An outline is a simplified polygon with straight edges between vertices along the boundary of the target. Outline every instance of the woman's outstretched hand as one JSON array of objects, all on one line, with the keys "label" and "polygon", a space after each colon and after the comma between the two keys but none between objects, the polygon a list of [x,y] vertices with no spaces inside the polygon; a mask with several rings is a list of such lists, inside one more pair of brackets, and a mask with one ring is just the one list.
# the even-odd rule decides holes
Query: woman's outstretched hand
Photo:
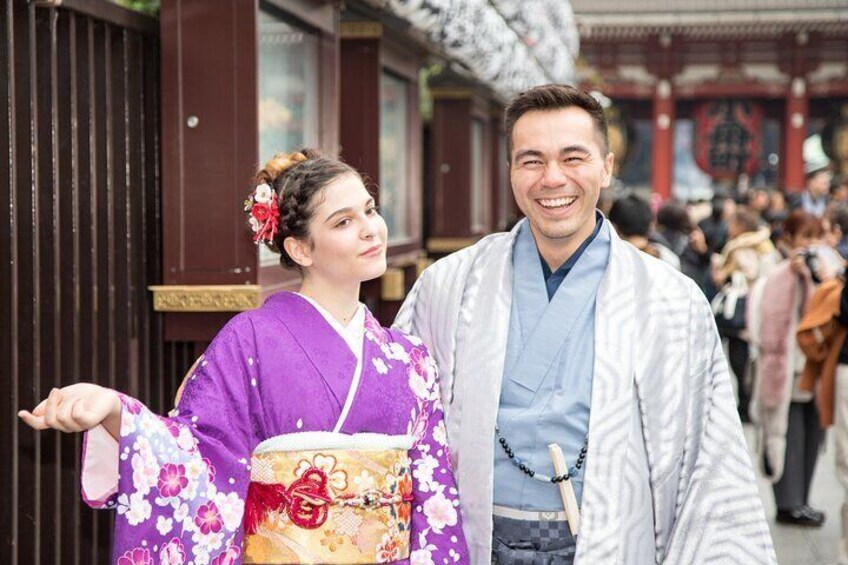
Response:
[{"label": "woman's outstretched hand", "polygon": [[120,433],[121,402],[117,392],[91,383],[79,383],[58,389],[53,389],[45,400],[38,404],[31,412],[24,410],[18,411],[18,416],[27,424],[38,431],[50,428],[69,433],[89,430],[102,424],[113,437],[118,438]]}]

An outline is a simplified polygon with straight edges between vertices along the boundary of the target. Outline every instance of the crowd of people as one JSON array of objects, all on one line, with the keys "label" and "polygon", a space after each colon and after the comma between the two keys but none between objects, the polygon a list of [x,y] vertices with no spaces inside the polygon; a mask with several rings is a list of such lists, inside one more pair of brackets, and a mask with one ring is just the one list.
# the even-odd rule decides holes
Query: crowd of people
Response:
[{"label": "crowd of people", "polygon": [[[639,249],[670,264],[694,280],[710,301],[736,383],[739,416],[743,422],[755,425],[761,473],[772,482],[778,522],[802,526],[821,526],[826,515],[808,505],[810,487],[826,428],[833,426],[836,440],[837,476],[848,494],[848,394],[841,391],[848,386],[848,345],[844,341],[844,326],[848,325],[848,291],[844,291],[845,265],[848,258],[848,177],[833,176],[826,166],[808,165],[805,191],[793,195],[758,187],[736,197],[718,191],[709,204],[668,201],[654,211],[648,202],[633,194],[610,201],[607,215],[621,236]],[[848,501],[842,508],[843,538],[839,562],[848,563]]]}]

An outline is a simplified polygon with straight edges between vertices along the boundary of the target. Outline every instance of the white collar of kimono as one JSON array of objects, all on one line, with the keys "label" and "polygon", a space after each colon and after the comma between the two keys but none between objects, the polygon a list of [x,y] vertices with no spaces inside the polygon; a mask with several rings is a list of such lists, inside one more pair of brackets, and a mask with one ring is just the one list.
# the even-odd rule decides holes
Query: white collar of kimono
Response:
[{"label": "white collar of kimono", "polygon": [[332,314],[310,297],[297,293],[301,297],[313,306],[325,319],[328,323],[345,341],[355,356],[356,360],[356,366],[346,400],[332,432],[339,432],[343,426],[349,413],[350,409],[361,379],[362,369],[365,322],[365,306],[360,303],[351,320],[345,328]]},{"label": "white collar of kimono", "polygon": [[357,361],[361,361],[365,327],[365,306],[360,302],[350,322],[345,326],[340,323],[330,312],[313,299],[300,293],[295,293],[299,296],[311,304],[325,319],[332,328],[342,337],[356,357]]}]

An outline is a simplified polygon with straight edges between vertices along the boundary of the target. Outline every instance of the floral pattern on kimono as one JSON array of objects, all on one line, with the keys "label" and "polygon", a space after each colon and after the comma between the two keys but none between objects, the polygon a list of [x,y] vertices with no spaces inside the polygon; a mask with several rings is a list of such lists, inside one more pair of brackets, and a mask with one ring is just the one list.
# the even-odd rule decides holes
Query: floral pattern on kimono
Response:
[{"label": "floral pattern on kimono", "polygon": [[[374,364],[385,367],[398,363],[406,366],[409,385],[415,396],[416,406],[412,408],[407,434],[414,436],[416,441],[412,448],[411,463],[415,496],[411,526],[412,548],[410,562],[419,565],[435,564],[434,557],[442,546],[444,535],[460,523],[458,494],[450,463],[436,365],[422,341],[414,336],[406,335],[402,338],[406,343],[392,339],[392,334],[403,335],[396,331],[387,331],[369,314],[366,320],[366,338],[378,345],[383,357],[374,356]],[[448,563],[455,563],[467,559],[464,541],[451,536],[451,545],[456,546],[447,551]]]},{"label": "floral pattern on kimono", "polygon": [[[158,416],[130,396],[121,395],[122,410],[120,436],[116,446],[117,480],[95,496],[87,492],[98,460],[111,455],[96,434],[107,434],[101,427],[87,433],[83,453],[83,496],[91,507],[116,509],[113,561],[123,565],[155,563],[213,565],[242,562],[243,554],[245,501],[250,479],[250,460],[254,447],[267,438],[309,429],[329,431],[341,407],[328,402],[325,383],[302,377],[303,371],[316,371],[329,381],[333,376],[296,359],[299,332],[331,340],[339,337],[305,301],[288,292],[271,297],[261,309],[236,316],[218,334],[187,379],[179,403],[167,418]],[[363,356],[363,377],[343,433],[370,432],[413,435],[416,441],[409,453],[413,477],[409,560],[399,561],[395,539],[385,539],[378,552],[383,562],[434,563],[469,563],[458,510],[458,493],[449,460],[435,364],[420,339],[385,329],[366,311],[365,349],[372,357]],[[327,544],[338,543],[347,531],[328,534]],[[352,481],[369,479],[362,476],[345,478]],[[375,399],[388,399],[386,404],[374,404]]]}]

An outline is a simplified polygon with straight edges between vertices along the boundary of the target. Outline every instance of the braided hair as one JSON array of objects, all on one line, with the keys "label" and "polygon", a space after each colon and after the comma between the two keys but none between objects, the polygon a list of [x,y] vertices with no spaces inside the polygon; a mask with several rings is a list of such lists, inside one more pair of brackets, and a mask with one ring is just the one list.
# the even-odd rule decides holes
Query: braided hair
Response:
[{"label": "braided hair", "polygon": [[289,237],[308,241],[309,235],[308,224],[314,214],[317,200],[316,196],[326,187],[341,177],[349,175],[360,176],[353,168],[337,159],[322,156],[319,151],[308,147],[292,153],[276,153],[254,177],[254,186],[266,182],[275,193],[279,212],[279,229],[272,241],[265,242],[269,248],[281,255],[281,266],[291,269],[300,269],[299,265],[289,256],[284,247],[284,241]]}]

